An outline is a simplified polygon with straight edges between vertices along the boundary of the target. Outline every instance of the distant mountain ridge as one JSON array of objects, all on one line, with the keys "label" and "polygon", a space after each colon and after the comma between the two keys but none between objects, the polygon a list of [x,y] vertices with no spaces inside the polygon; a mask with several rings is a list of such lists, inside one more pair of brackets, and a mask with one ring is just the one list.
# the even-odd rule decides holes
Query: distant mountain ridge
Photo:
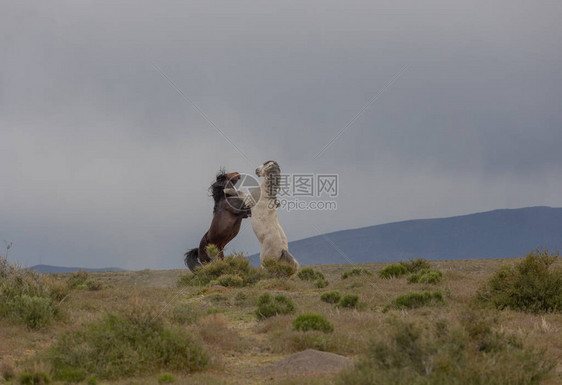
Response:
[{"label": "distant mountain ridge", "polygon": [[93,268],[71,267],[67,267],[47,265],[40,264],[27,268],[36,271],[40,273],[72,273],[76,272],[80,270],[88,272],[116,271],[126,271],[123,269],[114,267],[100,268]]},{"label": "distant mountain ridge", "polygon": [[[416,258],[423,258],[434,260],[475,259],[520,257],[536,248],[547,248],[554,251],[562,249],[562,208],[540,206],[516,209],[502,209],[466,215],[445,218],[410,220],[334,232],[290,242],[289,247],[290,251],[302,265],[315,264],[357,263],[370,262],[386,262]],[[249,257],[254,261],[259,261],[259,254]]]}]

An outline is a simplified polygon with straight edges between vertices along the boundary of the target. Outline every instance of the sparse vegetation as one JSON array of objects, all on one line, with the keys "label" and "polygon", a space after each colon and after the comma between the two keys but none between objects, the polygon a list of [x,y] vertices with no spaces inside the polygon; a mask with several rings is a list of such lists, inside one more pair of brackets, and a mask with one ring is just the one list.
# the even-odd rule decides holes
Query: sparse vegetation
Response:
[{"label": "sparse vegetation", "polygon": [[479,298],[485,302],[490,303],[498,309],[503,309],[507,308],[534,313],[545,312],[562,312],[562,267],[554,267],[553,265],[559,257],[558,253],[550,253],[545,250],[535,250],[527,255],[524,260],[511,266],[504,266],[497,271],[479,291]]},{"label": "sparse vegetation", "polygon": [[480,385],[485,384],[512,384],[516,385],[539,384],[553,368],[554,362],[546,358],[544,353],[526,347],[516,336],[494,331],[487,321],[481,323],[482,315],[472,313],[471,318],[451,323],[446,320],[410,321],[404,318],[392,317],[386,320],[388,332],[378,333],[367,354],[354,368],[341,374],[338,379],[338,384],[352,385],[399,384],[426,384],[430,385],[455,384]]},{"label": "sparse vegetation", "polygon": [[410,274],[407,278],[408,283],[434,284],[439,283],[442,278],[442,274],[439,270],[429,269],[423,269],[418,271],[420,272]]},{"label": "sparse vegetation", "polygon": [[[83,285],[91,278],[102,284],[103,290],[92,291],[77,287],[69,293],[67,281],[72,274],[39,275],[45,291],[62,316],[54,315],[47,331],[29,332],[22,319],[0,318],[0,372],[5,385],[19,385],[19,375],[24,372],[49,374],[52,384],[74,383],[110,385],[156,383],[163,374],[170,373],[176,383],[227,385],[258,385],[264,382],[263,374],[253,369],[257,366],[265,367],[290,354],[309,349],[338,353],[357,360],[360,365],[347,373],[351,385],[361,383],[437,385],[452,384],[553,384],[559,383],[562,318],[551,310],[537,314],[498,310],[493,306],[483,306],[473,301],[506,260],[461,261],[441,261],[431,265],[443,271],[439,288],[445,301],[432,302],[419,308],[402,306],[418,305],[425,289],[414,291],[406,279],[380,279],[362,273],[340,280],[349,265],[310,266],[314,272],[321,272],[331,285],[325,290],[315,288],[317,280],[302,280],[297,276],[289,278],[271,278],[265,269],[253,266],[248,274],[258,273],[260,278],[250,285],[242,269],[222,269],[204,285],[196,284],[173,288],[174,281],[185,271],[166,270],[88,273]],[[333,326],[333,332],[323,332],[319,322],[306,331],[295,330],[294,321],[300,313],[311,313],[322,316]],[[265,293],[269,296],[263,314],[274,315],[262,318],[256,314],[258,299]],[[201,357],[198,352],[208,358],[193,369],[180,369],[179,365],[190,365],[190,357]],[[330,384],[347,382],[337,375],[324,374],[319,382]],[[219,281],[224,274],[230,280],[238,275],[245,282],[243,287]],[[386,264],[362,264],[355,267],[378,273]],[[345,301],[358,307],[336,307],[345,295],[358,296],[357,300]],[[316,375],[301,374],[299,382],[315,383]],[[397,307],[390,300],[403,295],[404,303]],[[548,267],[549,273],[561,266],[559,258]],[[384,360],[374,359],[375,346],[382,351]],[[273,373],[266,381],[277,384],[281,377]],[[109,326],[108,317],[116,317],[115,326]],[[290,304],[274,299],[281,294]],[[421,270],[403,276],[424,275]],[[385,315],[380,310],[400,309]],[[409,291],[417,292],[414,298],[407,295]],[[553,363],[558,362],[557,368],[549,372]],[[25,295],[33,297],[35,292],[27,291]],[[188,340],[188,347],[184,348],[184,337]]]},{"label": "sparse vegetation", "polygon": [[52,366],[55,379],[66,382],[82,381],[89,375],[95,375],[102,379],[110,379],[151,373],[161,369],[179,370],[189,372],[201,370],[208,364],[208,357],[198,343],[185,331],[163,325],[154,315],[132,313],[128,315],[116,314],[109,314],[100,320],[75,331],[64,334],[45,356]]},{"label": "sparse vegetation", "polygon": [[430,269],[431,267],[430,263],[426,260],[422,258],[417,258],[419,259],[410,259],[412,260],[406,262],[404,261],[400,262],[400,265],[404,266],[406,268],[407,272],[408,273],[413,274],[411,273],[416,273],[422,270],[426,269]]},{"label": "sparse vegetation", "polygon": [[417,293],[412,292],[399,296],[389,305],[384,309],[387,310],[391,308],[397,309],[401,309],[408,308],[408,309],[421,307],[424,306],[429,306],[440,305],[444,303],[443,297],[440,291],[433,292],[429,292]]},{"label": "sparse vegetation", "polygon": [[404,265],[400,264],[390,264],[379,272],[379,276],[383,278],[388,279],[398,277],[404,275],[408,272],[407,268]]},{"label": "sparse vegetation", "polygon": [[366,275],[371,276],[372,272],[368,270],[361,268],[353,268],[353,269],[346,271],[342,274],[341,279],[346,279],[353,276],[357,276]]},{"label": "sparse vegetation", "polygon": [[326,317],[320,314],[310,313],[304,313],[296,317],[293,322],[293,326],[294,330],[305,332],[311,330],[322,331],[320,332],[328,333],[333,332],[334,328],[332,324],[326,319]]},{"label": "sparse vegetation", "polygon": [[266,293],[259,297],[256,311],[255,312],[256,317],[260,320],[280,314],[288,314],[294,312],[294,305],[292,301],[287,297],[283,295],[277,295],[273,297],[268,293]]},{"label": "sparse vegetation", "polygon": [[341,294],[337,291],[331,291],[329,292],[323,293],[321,296],[321,300],[328,303],[333,304],[335,304],[339,302],[341,298]]},{"label": "sparse vegetation", "polygon": [[188,304],[181,304],[174,307],[172,311],[172,315],[171,317],[173,321],[179,324],[183,325],[187,325],[192,324],[198,320],[199,314],[193,306]]}]

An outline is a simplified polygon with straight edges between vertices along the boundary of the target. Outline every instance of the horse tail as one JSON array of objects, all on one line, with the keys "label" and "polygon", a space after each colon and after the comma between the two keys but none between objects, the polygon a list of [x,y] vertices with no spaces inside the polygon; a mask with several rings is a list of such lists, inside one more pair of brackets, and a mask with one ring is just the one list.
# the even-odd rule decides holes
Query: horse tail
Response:
[{"label": "horse tail", "polygon": [[198,248],[194,248],[186,252],[184,261],[187,267],[193,272],[194,272],[197,267],[201,266],[201,264],[198,258]]},{"label": "horse tail", "polygon": [[297,270],[299,269],[299,264],[295,257],[287,250],[283,249],[281,253],[281,257],[279,261],[287,263],[291,265]]}]

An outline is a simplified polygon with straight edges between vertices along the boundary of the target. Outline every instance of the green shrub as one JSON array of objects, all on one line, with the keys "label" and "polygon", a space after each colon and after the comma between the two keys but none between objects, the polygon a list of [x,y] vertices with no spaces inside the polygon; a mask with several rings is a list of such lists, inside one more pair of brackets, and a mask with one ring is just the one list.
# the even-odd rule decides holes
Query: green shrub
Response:
[{"label": "green shrub", "polygon": [[338,307],[353,308],[357,308],[359,304],[359,297],[356,295],[346,295],[341,298],[337,305]]},{"label": "green shrub", "polygon": [[205,249],[206,252],[211,261],[216,260],[220,252],[220,250],[216,245],[212,244],[208,244]]},{"label": "green shrub", "polygon": [[256,317],[260,320],[274,316],[278,314],[288,314],[294,312],[294,305],[292,301],[287,297],[283,295],[277,295],[273,297],[270,294],[266,293],[259,297],[256,311],[255,312]]},{"label": "green shrub", "polygon": [[399,263],[405,267],[408,273],[416,273],[422,270],[426,269],[430,269],[431,267],[430,263],[426,260],[422,258],[417,258],[419,259],[411,259],[410,261],[406,262],[403,261]]},{"label": "green shrub", "polygon": [[324,288],[329,285],[329,282],[327,280],[323,279],[319,279],[317,280],[316,280],[314,285],[318,288]]},{"label": "green shrub", "polygon": [[297,275],[297,277],[302,280],[309,281],[324,280],[325,278],[324,274],[311,268],[303,268]]},{"label": "green shrub", "polygon": [[442,293],[437,291],[430,293],[431,292],[415,293],[411,292],[397,297],[393,302],[384,309],[387,310],[391,308],[397,309],[412,308],[418,308],[424,306],[429,306],[440,305],[444,303]]},{"label": "green shrub", "polygon": [[21,385],[43,385],[50,384],[51,380],[48,374],[42,371],[24,371],[19,375],[18,380]]},{"label": "green shrub", "polygon": [[228,287],[240,287],[244,286],[244,281],[239,275],[235,274],[223,274],[225,275],[221,275],[218,279],[218,283],[223,286]]},{"label": "green shrub", "polygon": [[102,282],[97,280],[92,279],[88,279],[85,281],[85,285],[88,290],[93,291],[97,291],[102,289],[103,287],[103,286]]},{"label": "green shrub", "polygon": [[292,276],[297,272],[296,268],[292,265],[287,263],[278,261],[274,259],[265,259],[262,263],[263,267],[267,273],[268,278],[288,278]]},{"label": "green shrub", "polygon": [[442,277],[442,273],[438,270],[428,269],[423,269],[418,272],[409,275],[407,279],[409,284],[410,283],[435,284],[441,281]]},{"label": "green shrub", "polygon": [[43,297],[23,295],[16,298],[10,302],[11,312],[19,318],[30,329],[38,329],[48,325],[56,314],[57,310],[54,305],[52,299]]},{"label": "green shrub", "polygon": [[158,378],[158,382],[159,384],[168,383],[173,383],[175,380],[173,375],[169,373],[162,373]]},{"label": "green shrub", "polygon": [[46,326],[58,315],[59,311],[58,303],[68,294],[68,288],[67,283],[45,275],[41,275],[32,270],[26,270],[16,265],[10,264],[5,257],[0,256],[0,317],[25,324],[31,329],[37,329]]},{"label": "green shrub", "polygon": [[161,369],[167,369],[188,372],[200,370],[205,367],[208,361],[208,356],[199,345],[186,331],[166,326],[156,317],[142,314],[120,315],[110,314],[105,317],[76,331],[64,334],[46,355],[46,359],[50,362],[55,379],[67,382],[82,381],[89,375],[95,375],[102,379],[110,379],[150,374]]},{"label": "green shrub", "polygon": [[310,313],[304,313],[296,317],[293,322],[293,326],[294,330],[302,331],[305,332],[311,330],[321,331],[327,333],[332,332],[334,329],[333,325],[326,319],[326,317],[320,314]]},{"label": "green shrub", "polygon": [[341,294],[337,291],[331,291],[329,292],[323,293],[321,296],[321,300],[328,303],[333,304],[335,304],[339,302],[341,298]]},{"label": "green shrub", "polygon": [[93,375],[92,375],[88,377],[86,381],[87,385],[96,385],[98,384],[98,380],[97,376]]},{"label": "green shrub", "polygon": [[[482,330],[487,339],[494,342],[484,350],[482,343],[483,333],[472,333],[470,323],[436,319],[411,321],[405,318],[390,317],[385,321],[384,330],[376,334],[368,352],[354,368],[344,371],[339,375],[336,383],[342,385],[416,384],[433,385],[455,384],[477,385],[492,384],[528,385],[541,383],[555,365],[554,361],[547,358],[543,351],[538,351],[525,347],[517,337],[493,331],[491,325],[484,326],[480,325],[475,329]],[[473,314],[473,318],[479,320],[483,317],[479,314]]]},{"label": "green shrub", "polygon": [[383,278],[390,279],[388,278],[398,277],[407,273],[407,269],[404,265],[400,264],[391,264],[389,265],[379,272],[379,276]]},{"label": "green shrub", "polygon": [[562,267],[554,268],[553,263],[559,258],[558,254],[552,254],[547,251],[535,250],[527,255],[524,260],[512,266],[506,266],[496,271],[484,286],[480,288],[478,297],[488,303],[499,309],[509,308],[515,310],[520,310],[533,313],[553,311],[558,312],[562,311]]},{"label": "green shrub", "polygon": [[82,270],[77,271],[79,272],[72,273],[72,274],[67,280],[68,287],[72,289],[81,288],[85,288],[86,286],[86,281],[87,281],[89,277],[88,273]]},{"label": "green shrub", "polygon": [[341,279],[346,279],[352,276],[368,275],[372,275],[372,272],[368,270],[361,268],[353,268],[353,269],[346,271],[342,274]]},{"label": "green shrub", "polygon": [[[219,277],[227,275],[239,277],[243,282],[243,286],[249,286],[254,284],[258,281],[267,277],[267,272],[258,267],[253,267],[249,265],[249,259],[240,254],[231,254],[222,259],[216,259],[200,267],[193,273],[187,273],[179,278],[178,282],[178,286],[207,286],[214,282],[218,282]],[[233,281],[227,282],[232,283]]]}]

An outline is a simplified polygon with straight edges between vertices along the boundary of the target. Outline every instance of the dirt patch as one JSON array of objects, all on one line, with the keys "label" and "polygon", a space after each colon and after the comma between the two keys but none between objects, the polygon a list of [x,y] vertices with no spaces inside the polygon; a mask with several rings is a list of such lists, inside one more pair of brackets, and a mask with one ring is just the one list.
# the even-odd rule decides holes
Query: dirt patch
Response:
[{"label": "dirt patch", "polygon": [[333,373],[338,372],[352,365],[353,361],[350,359],[340,355],[332,353],[319,351],[311,349],[309,349],[293,354],[279,361],[268,366],[263,370],[269,375],[283,375],[306,374],[316,374]]}]

